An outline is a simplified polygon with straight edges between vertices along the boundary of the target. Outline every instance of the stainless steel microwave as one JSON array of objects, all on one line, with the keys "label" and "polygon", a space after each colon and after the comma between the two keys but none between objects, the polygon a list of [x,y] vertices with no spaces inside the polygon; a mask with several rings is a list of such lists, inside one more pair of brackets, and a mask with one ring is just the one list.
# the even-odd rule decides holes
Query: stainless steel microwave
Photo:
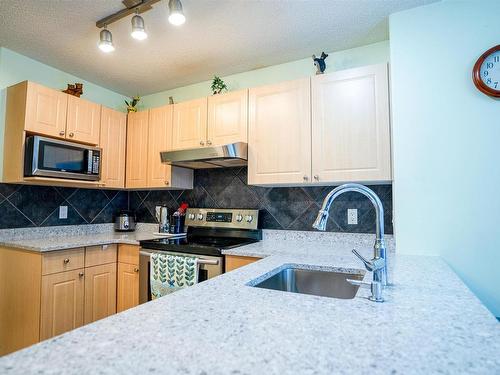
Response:
[{"label": "stainless steel microwave", "polygon": [[59,178],[96,181],[100,179],[101,149],[76,143],[37,136],[30,136],[26,138],[25,151],[24,174],[27,177],[37,176]]}]

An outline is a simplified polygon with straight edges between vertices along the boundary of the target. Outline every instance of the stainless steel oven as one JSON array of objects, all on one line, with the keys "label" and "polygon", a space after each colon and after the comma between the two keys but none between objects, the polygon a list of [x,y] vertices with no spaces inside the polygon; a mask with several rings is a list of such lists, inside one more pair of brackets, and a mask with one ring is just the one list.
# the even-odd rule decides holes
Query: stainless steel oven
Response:
[{"label": "stainless steel oven", "polygon": [[29,136],[26,138],[25,151],[24,176],[29,177],[36,176],[95,181],[100,180],[101,149],[96,147],[38,136]]},{"label": "stainless steel oven", "polygon": [[[142,248],[140,252],[139,271],[139,303],[144,303],[151,300],[150,283],[150,256],[151,252],[160,252],[164,254],[185,256],[188,254],[168,251],[163,251],[146,249]],[[199,265],[198,278],[198,282],[204,281],[222,274],[223,272],[223,256],[206,256],[196,255]]]}]

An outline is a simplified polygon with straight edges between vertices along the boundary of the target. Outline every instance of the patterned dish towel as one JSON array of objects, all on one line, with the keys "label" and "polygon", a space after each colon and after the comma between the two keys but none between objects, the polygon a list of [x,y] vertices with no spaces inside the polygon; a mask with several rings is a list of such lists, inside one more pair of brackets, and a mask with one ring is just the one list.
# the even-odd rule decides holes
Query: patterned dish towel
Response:
[{"label": "patterned dish towel", "polygon": [[150,272],[151,292],[152,300],[174,292],[180,289],[194,285],[198,279],[198,259],[190,256],[179,256],[157,253],[151,253],[150,258],[151,263]]}]

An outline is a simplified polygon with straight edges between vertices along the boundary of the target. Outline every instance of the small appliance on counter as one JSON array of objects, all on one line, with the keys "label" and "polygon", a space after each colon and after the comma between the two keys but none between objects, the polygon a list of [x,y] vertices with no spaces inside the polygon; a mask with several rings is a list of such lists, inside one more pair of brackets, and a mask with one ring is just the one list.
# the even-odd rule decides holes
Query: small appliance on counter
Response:
[{"label": "small appliance on counter", "polygon": [[126,210],[120,210],[115,216],[114,223],[114,227],[115,231],[123,232],[127,232],[134,231],[136,226],[136,219],[135,212]]}]

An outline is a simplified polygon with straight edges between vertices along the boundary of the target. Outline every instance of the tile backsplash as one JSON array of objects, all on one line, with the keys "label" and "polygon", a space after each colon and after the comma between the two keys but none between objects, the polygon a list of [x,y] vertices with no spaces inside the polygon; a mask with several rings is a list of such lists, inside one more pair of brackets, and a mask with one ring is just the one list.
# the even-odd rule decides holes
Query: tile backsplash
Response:
[{"label": "tile backsplash", "polygon": [[[139,222],[154,223],[155,206],[164,204],[174,211],[184,200],[192,207],[221,208],[245,208],[260,209],[260,224],[264,229],[312,230],[311,226],[325,196],[334,187],[280,187],[272,188],[251,186],[247,185],[247,168],[195,170],[194,190],[180,190],[124,191],[66,188],[22,185],[0,184],[0,229],[24,227],[108,223],[113,222],[113,213],[121,209],[136,210]],[[327,231],[343,232],[373,233],[375,229],[375,211],[370,201],[359,193],[347,193],[338,197],[331,209]],[[385,233],[393,233],[392,222],[392,185],[372,185],[371,187],[379,196],[384,206],[385,214]],[[358,225],[347,225],[347,208],[358,208]],[[59,206],[68,206],[68,219],[59,219]]]},{"label": "tile backsplash", "polygon": [[[165,204],[171,209],[176,209],[184,200],[191,207],[218,208],[243,208],[260,209],[260,224],[264,229],[312,230],[311,226],[326,195],[334,187],[278,187],[272,188],[251,186],[247,185],[247,168],[226,168],[219,169],[195,170],[194,190],[146,191],[131,191],[129,197],[130,209],[136,210],[139,222],[154,222],[155,206]],[[359,193],[350,192],[339,196],[332,206],[327,231],[344,232],[375,233],[375,211],[370,201]],[[383,203],[385,215],[385,233],[393,234],[392,219],[392,185],[373,185],[369,187],[376,192]],[[348,208],[358,208],[358,225],[347,225],[347,212]]]},{"label": "tile backsplash", "polygon": [[[108,223],[113,222],[113,213],[118,210],[128,208],[128,192],[124,191],[65,188],[42,186],[0,184],[0,229],[39,226],[45,226]],[[68,219],[59,219],[59,206],[68,206]]]}]

